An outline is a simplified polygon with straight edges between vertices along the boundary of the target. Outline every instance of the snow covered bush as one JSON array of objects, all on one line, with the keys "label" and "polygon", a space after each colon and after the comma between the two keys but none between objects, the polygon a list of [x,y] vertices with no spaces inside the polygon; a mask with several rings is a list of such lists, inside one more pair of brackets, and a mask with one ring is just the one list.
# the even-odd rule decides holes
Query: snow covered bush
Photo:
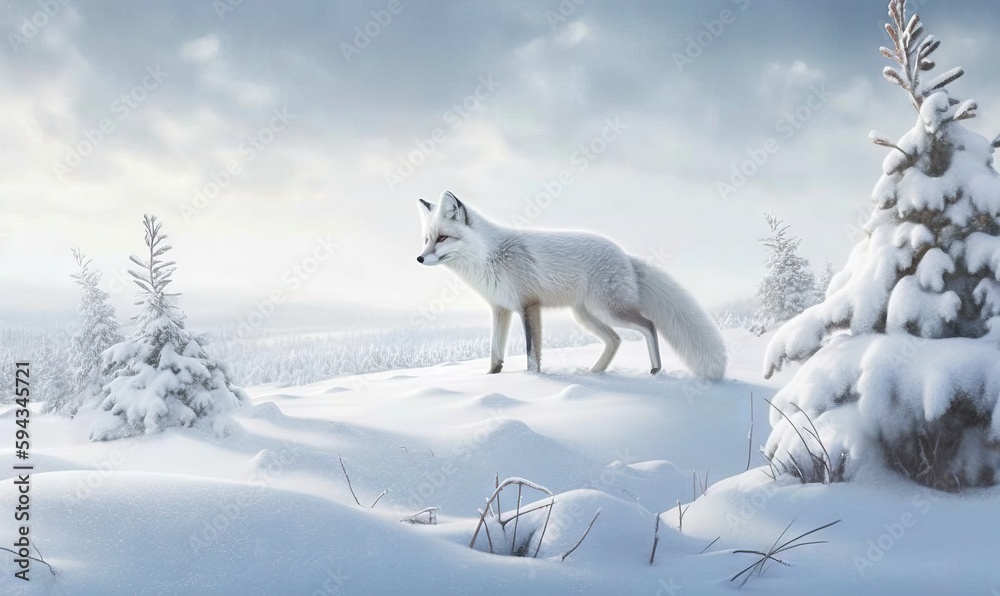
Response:
[{"label": "snow covered bush", "polygon": [[787,321],[817,302],[815,278],[809,268],[809,261],[797,254],[801,239],[786,233],[789,226],[773,215],[764,214],[771,231],[771,236],[760,240],[769,251],[767,259],[767,272],[756,293],[761,304],[755,316],[755,327],[765,330],[776,323]]},{"label": "snow covered bush", "polygon": [[82,320],[80,327],[71,340],[69,363],[74,385],[71,390],[55,395],[44,403],[42,411],[74,416],[81,407],[96,405],[100,402],[103,387],[113,372],[107,368],[102,358],[103,352],[115,344],[123,341],[114,308],[110,300],[110,295],[99,287],[101,273],[89,270],[91,261],[78,249],[73,249],[72,253],[81,270],[71,276],[82,290],[78,310]]},{"label": "snow covered bush", "polygon": [[1000,482],[1000,216],[1000,178],[993,167],[993,149],[1000,145],[966,129],[960,122],[975,117],[976,102],[953,99],[945,87],[963,74],[961,67],[923,79],[936,65],[930,58],[940,41],[926,34],[917,15],[906,19],[906,0],[890,0],[887,30],[895,45],[880,51],[897,65],[884,69],[885,78],[906,90],[918,115],[915,126],[895,144],[873,131],[873,142],[891,149],[873,193],[874,209],[865,227],[866,236],[853,249],[843,270],[834,276],[824,302],[810,308],[780,328],[765,353],[765,376],[769,377],[787,361],[806,361],[793,380],[776,395],[771,420],[773,429],[764,451],[776,466],[809,482],[830,480],[826,466],[811,466],[811,454],[821,453],[821,440],[830,461],[848,478],[867,461],[882,461],[923,485],[950,491]]},{"label": "snow covered bush", "polygon": [[165,292],[175,268],[174,261],[163,261],[162,256],[172,248],[163,241],[168,237],[160,232],[161,225],[155,216],[146,215],[144,219],[145,237],[148,255],[145,259],[130,257],[141,269],[128,271],[139,290],[141,313],[133,319],[136,331],[131,339],[116,344],[104,352],[104,366],[119,371],[105,387],[105,395],[101,407],[113,416],[96,423],[91,434],[92,440],[107,440],[147,433],[154,433],[173,426],[191,426],[198,422],[215,423],[215,415],[235,409],[250,401],[245,392],[231,383],[227,370],[223,363],[208,356],[198,340],[184,328],[185,314],[175,305],[178,294]]}]

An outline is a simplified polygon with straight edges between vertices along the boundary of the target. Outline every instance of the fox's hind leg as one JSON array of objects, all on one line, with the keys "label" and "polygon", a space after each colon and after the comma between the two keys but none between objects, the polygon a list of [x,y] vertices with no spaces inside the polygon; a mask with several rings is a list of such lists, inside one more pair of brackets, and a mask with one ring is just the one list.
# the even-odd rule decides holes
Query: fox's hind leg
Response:
[{"label": "fox's hind leg", "polygon": [[605,345],[604,350],[598,360],[590,370],[595,373],[605,371],[619,348],[621,341],[620,337],[614,329],[596,317],[582,305],[577,305],[574,309],[574,313],[577,320],[582,326],[603,341]]},{"label": "fox's hind leg", "polygon": [[639,331],[645,338],[651,362],[651,374],[655,375],[660,371],[662,367],[658,343],[657,331],[653,322],[641,314],[638,309],[628,308],[616,313],[616,318],[620,325],[629,328]]},{"label": "fox's hind leg", "polygon": [[541,332],[541,308],[539,304],[524,305],[521,315],[524,326],[527,357],[527,370],[530,372],[540,372]]}]

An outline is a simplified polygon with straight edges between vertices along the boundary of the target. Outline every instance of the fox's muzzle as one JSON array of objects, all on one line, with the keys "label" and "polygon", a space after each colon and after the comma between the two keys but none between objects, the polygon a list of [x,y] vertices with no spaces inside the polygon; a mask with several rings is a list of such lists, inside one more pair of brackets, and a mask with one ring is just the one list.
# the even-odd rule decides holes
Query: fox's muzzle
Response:
[{"label": "fox's muzzle", "polygon": [[439,257],[434,253],[434,246],[428,246],[417,258],[418,263],[430,266],[439,264],[441,262]]}]

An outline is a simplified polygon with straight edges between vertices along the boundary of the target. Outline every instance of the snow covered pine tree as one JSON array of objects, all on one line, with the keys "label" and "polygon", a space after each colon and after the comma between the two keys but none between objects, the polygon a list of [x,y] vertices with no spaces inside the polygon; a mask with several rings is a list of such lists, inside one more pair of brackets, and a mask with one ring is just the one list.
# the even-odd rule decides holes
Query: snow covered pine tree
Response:
[{"label": "snow covered pine tree", "polygon": [[224,364],[208,356],[195,338],[184,327],[185,314],[175,305],[178,294],[165,291],[176,268],[174,261],[165,261],[161,258],[171,247],[163,243],[167,236],[160,233],[161,224],[155,216],[145,215],[144,222],[148,258],[129,257],[141,270],[128,271],[138,287],[142,312],[133,319],[136,330],[133,339],[116,344],[104,353],[105,364],[119,371],[105,387],[105,396],[101,406],[112,415],[97,421],[91,433],[91,440],[109,440],[146,433],[155,433],[172,426],[191,426],[198,422],[210,425],[218,421],[215,415],[236,409],[250,400],[245,393],[231,382]]},{"label": "snow covered pine tree", "polygon": [[110,295],[99,287],[101,273],[89,269],[91,262],[79,249],[71,249],[80,271],[71,276],[82,290],[78,310],[83,322],[71,341],[69,363],[72,372],[73,388],[59,396],[54,396],[45,402],[42,408],[43,413],[55,413],[72,417],[81,407],[97,405],[101,399],[103,386],[111,376],[111,371],[106,369],[101,355],[106,349],[119,342],[123,341],[114,308],[110,301]]},{"label": "snow covered pine tree", "polygon": [[865,227],[866,237],[855,246],[844,269],[833,278],[826,299],[780,328],[765,353],[765,377],[769,377],[787,361],[806,361],[790,383],[775,396],[771,434],[764,451],[776,467],[809,482],[828,482],[852,476],[862,466],[886,464],[923,485],[950,491],[1000,482],[1000,281],[1000,178],[993,167],[993,150],[1000,145],[968,130],[960,122],[975,116],[976,102],[952,99],[945,87],[964,73],[957,67],[924,82],[922,75],[936,66],[930,57],[940,44],[932,35],[925,36],[918,16],[906,19],[906,0],[890,0],[887,30],[895,46],[880,51],[898,65],[885,68],[885,78],[905,90],[918,113],[916,125],[895,144],[873,131],[873,142],[891,149],[873,193],[874,210]]},{"label": "snow covered pine tree", "polygon": [[764,214],[771,231],[771,236],[760,240],[769,250],[767,261],[767,272],[758,289],[757,296],[760,301],[760,306],[755,316],[754,328],[762,333],[776,323],[787,321],[807,308],[817,302],[815,280],[809,268],[809,261],[797,254],[801,239],[787,234],[789,226],[773,215]]},{"label": "snow covered pine tree", "polygon": [[823,272],[816,282],[816,303],[821,302],[825,299],[827,291],[833,278],[834,272],[833,266],[830,261],[826,261]]}]

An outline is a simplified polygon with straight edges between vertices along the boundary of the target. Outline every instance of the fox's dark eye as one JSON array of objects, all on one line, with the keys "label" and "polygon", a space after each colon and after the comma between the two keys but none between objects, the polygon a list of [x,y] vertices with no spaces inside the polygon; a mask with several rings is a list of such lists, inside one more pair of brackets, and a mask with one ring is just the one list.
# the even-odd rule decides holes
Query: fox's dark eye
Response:
[{"label": "fox's dark eye", "polygon": [[441,235],[437,238],[436,242],[439,243],[443,242],[449,238],[449,237],[445,235]]}]

